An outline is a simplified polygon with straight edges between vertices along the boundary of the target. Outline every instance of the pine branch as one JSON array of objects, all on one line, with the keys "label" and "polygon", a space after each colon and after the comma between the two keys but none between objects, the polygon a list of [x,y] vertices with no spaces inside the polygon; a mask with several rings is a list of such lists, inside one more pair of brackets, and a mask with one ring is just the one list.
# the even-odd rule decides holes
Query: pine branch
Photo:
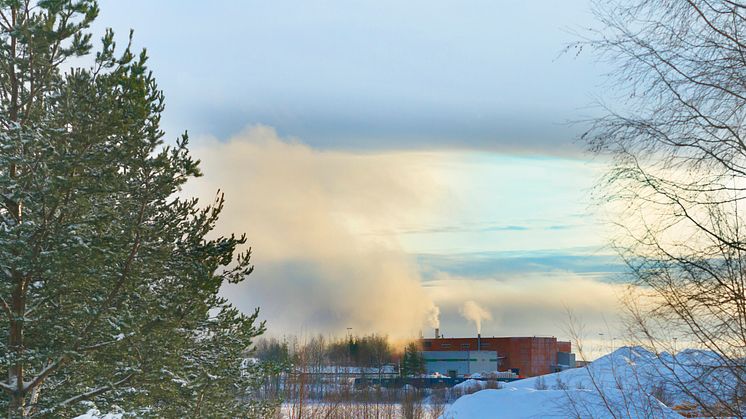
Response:
[{"label": "pine branch", "polygon": [[9,394],[13,394],[16,390],[15,386],[11,383],[9,384],[4,382],[0,382],[0,389],[1,389],[7,393]]},{"label": "pine branch", "polygon": [[23,383],[23,391],[25,392],[29,390],[34,388],[39,385],[51,374],[57,369],[63,365],[67,361],[67,357],[63,356],[55,362],[50,363],[43,369],[31,380]]},{"label": "pine branch", "polygon": [[40,417],[48,415],[53,411],[75,403],[89,399],[112,390],[129,381],[136,375],[132,373],[113,383],[103,386],[97,388],[67,399],[59,403],[52,408],[47,410],[42,411],[30,417]]}]

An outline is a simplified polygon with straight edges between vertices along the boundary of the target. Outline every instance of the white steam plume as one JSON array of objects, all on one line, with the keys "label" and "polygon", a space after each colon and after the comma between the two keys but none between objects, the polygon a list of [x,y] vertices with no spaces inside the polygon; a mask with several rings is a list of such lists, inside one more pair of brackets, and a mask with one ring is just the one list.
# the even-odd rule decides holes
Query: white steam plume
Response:
[{"label": "white steam plume", "polygon": [[470,300],[465,302],[463,306],[460,310],[461,315],[467,319],[475,323],[477,331],[477,333],[481,333],[482,320],[492,320],[492,317],[491,313],[472,300]]},{"label": "white steam plume", "polygon": [[429,326],[433,328],[439,328],[440,326],[440,310],[438,306],[434,305],[433,305],[428,312],[428,314],[427,321]]}]

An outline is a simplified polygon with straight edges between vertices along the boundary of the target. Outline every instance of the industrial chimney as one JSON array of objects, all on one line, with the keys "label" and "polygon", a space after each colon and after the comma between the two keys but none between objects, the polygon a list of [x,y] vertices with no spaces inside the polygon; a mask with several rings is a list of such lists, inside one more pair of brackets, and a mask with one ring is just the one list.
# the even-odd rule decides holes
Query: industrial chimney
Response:
[{"label": "industrial chimney", "polygon": [[435,328],[435,339],[436,339],[440,338],[439,329],[440,328]]},{"label": "industrial chimney", "polygon": [[479,332],[477,338],[478,338],[477,347],[477,351],[481,351],[481,335]]}]

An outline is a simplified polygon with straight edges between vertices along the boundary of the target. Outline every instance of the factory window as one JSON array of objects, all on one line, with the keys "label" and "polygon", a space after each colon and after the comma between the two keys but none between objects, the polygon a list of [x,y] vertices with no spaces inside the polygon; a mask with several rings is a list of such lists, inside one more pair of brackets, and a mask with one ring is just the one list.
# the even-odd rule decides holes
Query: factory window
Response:
[{"label": "factory window", "polygon": [[424,344],[424,348],[429,349],[432,347],[432,342],[428,341],[425,341]]},{"label": "factory window", "polygon": [[468,344],[470,343],[462,343],[461,345],[461,349],[462,348],[468,349],[470,345]]},{"label": "factory window", "polygon": [[451,344],[450,343],[444,343],[441,345],[443,348],[447,348],[451,347]]}]

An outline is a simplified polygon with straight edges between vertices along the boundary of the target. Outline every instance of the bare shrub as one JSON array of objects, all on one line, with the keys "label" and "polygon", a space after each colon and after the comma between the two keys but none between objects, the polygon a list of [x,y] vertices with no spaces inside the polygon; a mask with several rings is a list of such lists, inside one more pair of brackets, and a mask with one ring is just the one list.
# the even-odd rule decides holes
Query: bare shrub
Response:
[{"label": "bare shrub", "polygon": [[464,395],[464,391],[462,387],[458,386],[452,388],[448,391],[449,397],[449,401],[454,401]]},{"label": "bare shrub", "polygon": [[666,382],[662,381],[652,387],[650,391],[650,395],[664,404],[668,406],[673,406],[673,400],[670,393],[667,389]]},{"label": "bare shrub", "polygon": [[746,401],[741,390],[746,382],[746,309],[744,265],[746,261],[745,227],[746,175],[746,3],[736,0],[635,0],[629,1],[595,0],[595,12],[602,29],[588,34],[589,41],[579,43],[578,48],[589,46],[616,67],[609,75],[621,95],[617,109],[604,108],[604,116],[595,119],[584,137],[592,151],[606,157],[611,164],[599,197],[619,230],[612,244],[629,267],[630,282],[635,285],[626,303],[629,312],[628,327],[633,341],[657,354],[676,353],[676,341],[707,350],[713,356],[694,360],[684,368],[669,356],[659,356],[668,387],[695,406],[703,416],[743,416]]},{"label": "bare shrub", "polygon": [[560,376],[559,375],[556,377],[556,381],[555,384],[551,387],[555,390],[568,390],[569,388],[568,384],[562,380]]},{"label": "bare shrub", "polygon": [[447,390],[444,388],[438,388],[433,390],[430,396],[428,409],[429,417],[433,419],[438,418],[444,413],[447,401]]},{"label": "bare shrub", "polygon": [[484,386],[484,389],[501,389],[503,388],[502,383],[496,380],[487,380]]},{"label": "bare shrub", "polygon": [[425,412],[422,401],[423,397],[422,393],[417,390],[404,391],[404,396],[401,402],[401,414],[404,419],[424,419]]},{"label": "bare shrub", "polygon": [[481,390],[482,390],[482,386],[480,382],[478,382],[467,386],[464,390],[464,394],[473,394]]}]

